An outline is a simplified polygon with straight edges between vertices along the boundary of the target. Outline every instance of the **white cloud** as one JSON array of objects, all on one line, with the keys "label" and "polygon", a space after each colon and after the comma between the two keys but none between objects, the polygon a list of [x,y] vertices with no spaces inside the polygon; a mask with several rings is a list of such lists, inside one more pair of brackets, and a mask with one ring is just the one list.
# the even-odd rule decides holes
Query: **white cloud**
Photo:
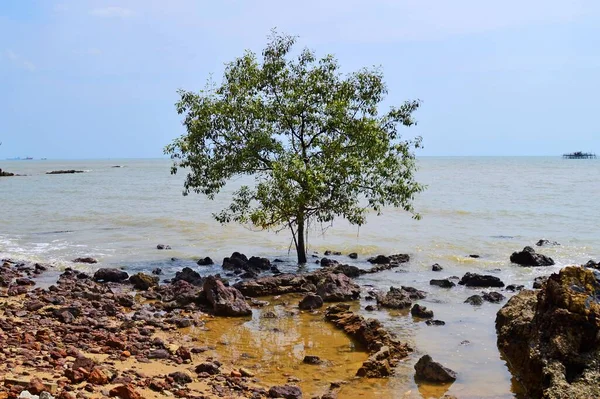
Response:
[{"label": "white cloud", "polygon": [[133,11],[129,9],[121,7],[113,6],[108,7],[91,9],[90,14],[98,17],[111,18],[125,18],[129,17],[133,15]]},{"label": "white cloud", "polygon": [[34,71],[36,68],[34,64],[28,60],[24,59],[19,55],[10,49],[8,49],[5,53],[6,58],[19,68],[25,69],[29,71]]}]

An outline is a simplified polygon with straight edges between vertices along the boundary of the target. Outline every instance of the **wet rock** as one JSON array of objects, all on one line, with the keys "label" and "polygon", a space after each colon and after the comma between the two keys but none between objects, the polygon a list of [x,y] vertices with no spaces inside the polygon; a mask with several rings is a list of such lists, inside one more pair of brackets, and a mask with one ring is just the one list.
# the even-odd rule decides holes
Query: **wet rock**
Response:
[{"label": "wet rock", "polygon": [[47,172],[45,173],[49,175],[62,174],[73,174],[84,173],[84,171],[80,170],[56,170],[54,171]]},{"label": "wet rock", "polygon": [[513,375],[518,378],[525,389],[527,397],[552,399],[565,398],[600,398],[600,331],[599,274],[595,271],[581,267],[570,266],[551,276],[540,291],[524,290],[512,297],[498,313],[496,319],[496,330],[498,334],[498,346],[505,358]]},{"label": "wet rock", "polygon": [[168,245],[162,244],[158,244],[156,248],[159,250],[171,250],[171,247]]},{"label": "wet rock", "polygon": [[497,277],[489,275],[481,275],[474,273],[467,272],[461,279],[458,284],[467,286],[468,287],[504,287],[505,284]]},{"label": "wet rock", "polygon": [[303,360],[303,363],[308,364],[315,365],[319,365],[324,363],[318,356],[310,355],[306,355]]},{"label": "wet rock", "polygon": [[214,313],[221,316],[248,316],[252,314],[250,306],[248,305],[240,291],[233,287],[227,287],[219,280],[213,276],[209,276],[205,280],[203,287],[204,294],[209,303],[212,305]]},{"label": "wet rock", "polygon": [[311,310],[319,308],[323,306],[324,302],[322,298],[318,295],[317,294],[309,293],[301,300],[298,306],[300,310]]},{"label": "wet rock", "polygon": [[444,321],[440,320],[427,320],[425,323],[429,326],[444,326],[446,323]]},{"label": "wet rock", "polygon": [[430,281],[430,285],[439,286],[437,287],[446,288],[451,288],[455,286],[456,284],[453,282],[447,279],[433,279],[431,280]]},{"label": "wet rock", "polygon": [[463,302],[476,306],[479,306],[483,304],[483,297],[479,295],[473,295],[469,297]]},{"label": "wet rock", "polygon": [[416,300],[425,298],[426,294],[422,291],[417,290],[411,287],[406,287],[402,286],[401,288],[391,287],[385,295],[377,294],[376,297],[378,306],[393,309],[405,309],[411,307],[414,300]]},{"label": "wet rock", "polygon": [[11,177],[16,175],[13,173],[8,172],[4,171],[1,168],[0,171],[0,177]]},{"label": "wet rock", "polygon": [[480,258],[480,255],[475,254],[471,254],[467,256],[470,258],[472,258],[476,259]]},{"label": "wet rock", "polygon": [[376,309],[373,305],[369,305],[365,307],[365,310],[370,311],[375,311]]},{"label": "wet rock", "polygon": [[453,371],[432,360],[431,356],[424,354],[414,366],[416,372],[415,377],[416,380],[434,383],[448,383],[456,381],[456,373]]},{"label": "wet rock", "polygon": [[121,270],[113,268],[101,268],[95,272],[94,277],[93,276],[94,281],[113,282],[121,282],[126,280],[130,277],[127,273]]},{"label": "wet rock", "polygon": [[20,286],[31,286],[35,285],[35,282],[32,280],[28,278],[22,277],[15,279],[15,283]]},{"label": "wet rock", "polygon": [[288,385],[284,385],[282,386],[274,386],[270,388],[267,395],[271,398],[297,399],[302,399],[302,392],[300,388],[296,386]]},{"label": "wet rock", "polygon": [[549,266],[554,265],[553,259],[544,255],[536,253],[534,249],[528,246],[520,252],[514,252],[510,257],[510,262],[524,266]]},{"label": "wet rock", "polygon": [[341,304],[328,307],[325,314],[326,319],[342,330],[360,345],[365,348],[371,356],[369,358],[358,371],[356,375],[363,376],[384,377],[391,374],[394,368],[402,358],[405,358],[412,349],[407,345],[402,343],[393,337],[386,331],[378,320],[372,319],[366,319],[359,315],[349,311],[349,305]]},{"label": "wet rock", "polygon": [[340,263],[336,260],[330,259],[325,257],[320,260],[320,265],[323,267],[328,267],[333,266],[338,264]]},{"label": "wet rock", "polygon": [[271,266],[271,262],[267,258],[259,257],[252,256],[248,261],[248,267],[254,271],[259,270],[265,271],[270,270]]},{"label": "wet rock", "polygon": [[409,255],[405,254],[398,254],[394,255],[387,256],[383,255],[379,255],[375,257],[369,258],[368,261],[369,262],[373,264],[380,264],[401,263],[405,263],[409,261],[410,259]]},{"label": "wet rock", "polygon": [[156,268],[152,270],[152,274],[155,275],[162,275],[163,272],[161,268]]},{"label": "wet rock", "polygon": [[524,285],[519,285],[511,284],[506,287],[506,291],[515,292],[520,291],[524,289]]},{"label": "wet rock", "polygon": [[175,277],[173,278],[173,282],[184,281],[189,283],[195,286],[200,286],[204,284],[204,280],[199,273],[188,267],[186,267],[180,271],[176,273]]},{"label": "wet rock", "polygon": [[348,277],[353,278],[359,277],[362,273],[363,275],[365,271],[360,269],[359,268],[355,266],[345,265],[336,264],[336,265],[327,269],[328,272],[334,273],[343,274]]},{"label": "wet rock", "polygon": [[434,317],[433,311],[429,310],[424,306],[418,305],[420,304],[415,304],[411,309],[411,315],[415,317],[422,318],[427,318],[425,319],[432,318]]},{"label": "wet rock", "polygon": [[204,257],[206,258],[202,258],[196,263],[200,266],[204,266],[213,265],[214,263],[214,261],[209,257]]},{"label": "wet rock", "polygon": [[358,254],[355,252],[348,254],[348,257],[352,259],[356,259],[358,258]]},{"label": "wet rock", "polygon": [[337,256],[341,255],[341,252],[337,251],[326,250],[324,253],[325,256],[330,256],[332,255]]},{"label": "wet rock", "polygon": [[533,286],[534,289],[541,289],[548,279],[548,276],[539,276],[534,279]]},{"label": "wet rock", "polygon": [[555,246],[560,245],[559,243],[555,241],[550,241],[545,239],[541,239],[534,245],[539,246]]},{"label": "wet rock", "polygon": [[89,257],[80,257],[82,258],[77,258],[72,261],[72,262],[77,263],[96,264],[98,261],[96,259]]},{"label": "wet rock", "polygon": [[327,273],[317,284],[317,294],[322,298],[324,302],[340,302],[358,299],[360,295],[360,287],[349,278],[343,274],[339,274]]},{"label": "wet rock", "polygon": [[493,303],[499,303],[506,298],[500,293],[492,291],[493,292],[485,293],[483,295],[483,299],[486,301]]},{"label": "wet rock", "polygon": [[590,260],[583,266],[585,267],[594,269],[599,270],[600,270],[600,262],[596,262],[592,260]]},{"label": "wet rock", "polygon": [[109,391],[109,397],[118,397],[121,399],[144,399],[143,396],[136,391],[133,385],[121,385],[114,388]]},{"label": "wet rock", "polygon": [[432,271],[434,271],[438,272],[443,270],[443,267],[440,265],[436,263],[432,265]]},{"label": "wet rock", "polygon": [[316,291],[316,286],[307,277],[307,275],[283,274],[276,276],[268,276],[249,281],[240,282],[234,285],[243,295],[253,297],[285,294],[290,293],[298,293]]},{"label": "wet rock", "polygon": [[137,273],[129,278],[130,283],[132,283],[133,287],[138,290],[146,291],[152,287],[158,286],[159,278],[155,276],[151,276],[143,273]]}]

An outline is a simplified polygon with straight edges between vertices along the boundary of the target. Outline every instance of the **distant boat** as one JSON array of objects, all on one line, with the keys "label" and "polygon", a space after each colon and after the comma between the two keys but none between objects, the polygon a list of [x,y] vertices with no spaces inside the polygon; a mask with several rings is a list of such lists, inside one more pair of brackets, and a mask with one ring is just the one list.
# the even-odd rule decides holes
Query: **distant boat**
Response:
[{"label": "distant boat", "polygon": [[596,154],[592,153],[586,153],[579,151],[576,152],[563,154],[563,158],[566,159],[596,159]]},{"label": "distant boat", "polygon": [[33,158],[31,157],[28,157],[24,158],[24,160],[33,160]]}]

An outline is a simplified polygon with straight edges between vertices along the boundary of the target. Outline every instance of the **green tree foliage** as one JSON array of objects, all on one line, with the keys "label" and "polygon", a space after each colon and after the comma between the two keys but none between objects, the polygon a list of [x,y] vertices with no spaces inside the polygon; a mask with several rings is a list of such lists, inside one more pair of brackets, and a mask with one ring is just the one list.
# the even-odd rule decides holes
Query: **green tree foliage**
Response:
[{"label": "green tree foliage", "polygon": [[176,105],[178,113],[183,115],[187,133],[173,141],[164,150],[173,160],[172,174],[182,167],[188,171],[184,186],[184,196],[191,191],[204,194],[212,199],[232,176],[251,175],[256,183],[252,186],[244,186],[235,192],[230,206],[214,216],[221,223],[236,222],[274,230],[290,228],[296,248],[299,263],[306,263],[306,237],[311,223],[327,223],[339,216],[356,225],[363,225],[370,210],[380,214],[384,206],[400,207],[418,217],[412,206],[413,197],[424,188],[414,180],[415,164],[414,150],[420,147],[422,139],[402,140],[399,128],[415,124],[411,114],[419,107],[419,101],[408,101],[381,114],[378,107],[387,93],[381,70],[365,68],[344,76],[336,59],[330,54],[319,60],[313,51],[305,49],[295,56],[291,52],[297,38],[273,32],[261,58],[249,51],[226,66],[222,83],[218,85],[210,81],[205,90],[198,93],[180,90],[180,100]]}]

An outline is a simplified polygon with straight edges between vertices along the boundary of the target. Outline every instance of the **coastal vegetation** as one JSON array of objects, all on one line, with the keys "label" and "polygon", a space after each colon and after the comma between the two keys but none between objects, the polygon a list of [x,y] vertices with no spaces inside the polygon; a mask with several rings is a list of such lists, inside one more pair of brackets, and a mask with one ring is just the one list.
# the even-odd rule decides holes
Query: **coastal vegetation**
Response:
[{"label": "coastal vegetation", "polygon": [[221,223],[235,222],[273,231],[289,229],[296,249],[298,262],[305,263],[308,232],[312,226],[331,222],[338,216],[355,225],[364,225],[369,210],[380,214],[385,206],[399,207],[419,218],[413,207],[413,199],[424,187],[413,179],[416,167],[414,151],[422,146],[420,137],[410,140],[402,139],[400,128],[415,125],[413,114],[420,105],[420,101],[408,101],[383,113],[379,108],[388,91],[380,68],[364,68],[347,75],[342,74],[340,65],[331,54],[319,59],[313,50],[304,49],[294,54],[295,37],[274,32],[260,58],[250,51],[226,65],[221,85],[209,81],[206,88],[198,93],[183,90],[179,91],[181,97],[176,106],[187,132],[164,149],[173,159],[172,173],[184,167],[188,173],[184,185],[184,194],[191,192],[201,193],[212,199],[234,177],[247,174],[255,179],[254,186],[244,185],[235,192],[230,205],[213,216]]}]

